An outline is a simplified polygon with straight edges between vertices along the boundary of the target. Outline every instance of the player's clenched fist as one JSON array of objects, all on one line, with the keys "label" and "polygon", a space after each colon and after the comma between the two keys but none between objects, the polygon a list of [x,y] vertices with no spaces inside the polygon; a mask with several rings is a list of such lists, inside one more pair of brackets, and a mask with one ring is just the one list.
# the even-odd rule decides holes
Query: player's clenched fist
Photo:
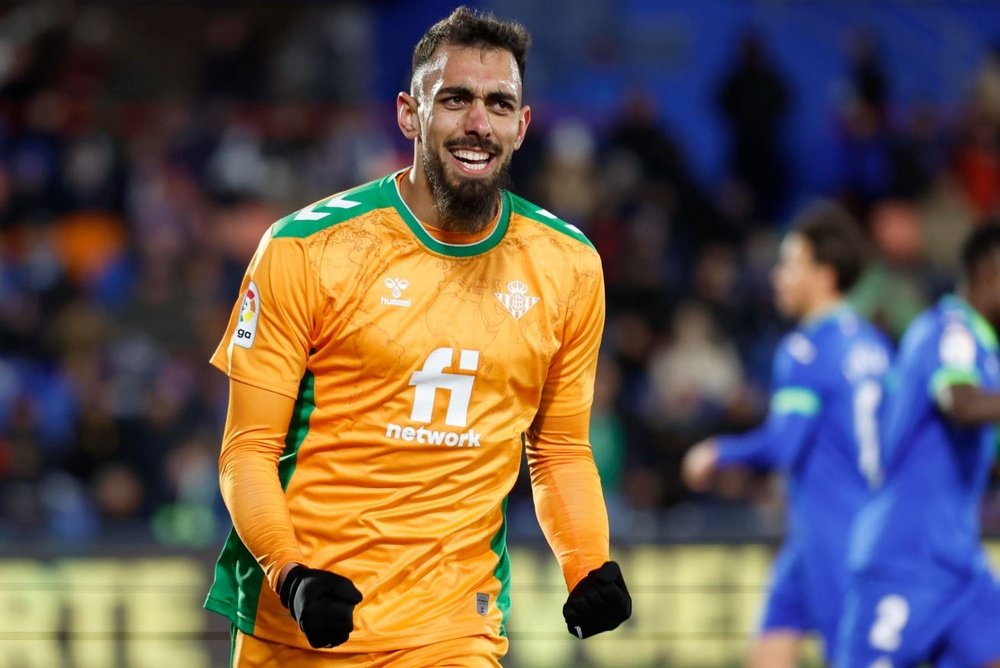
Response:
[{"label": "player's clenched fist", "polygon": [[614,629],[631,616],[632,602],[619,566],[615,561],[609,561],[583,578],[571,591],[563,608],[563,613],[569,632],[580,638],[586,638],[596,634]]},{"label": "player's clenched fist", "polygon": [[317,648],[333,647],[346,642],[353,628],[353,613],[355,606],[362,601],[362,595],[348,578],[334,573],[300,565],[290,569],[280,587],[279,595],[281,602],[290,612],[312,647]]}]

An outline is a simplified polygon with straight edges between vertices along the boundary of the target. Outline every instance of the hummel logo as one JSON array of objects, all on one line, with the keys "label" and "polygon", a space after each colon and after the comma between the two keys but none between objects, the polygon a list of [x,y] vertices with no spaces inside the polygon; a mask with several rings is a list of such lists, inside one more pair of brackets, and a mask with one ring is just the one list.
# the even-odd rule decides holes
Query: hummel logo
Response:
[{"label": "hummel logo", "polygon": [[517,321],[540,300],[540,298],[527,295],[527,286],[518,280],[514,280],[507,284],[508,293],[497,292],[495,294],[499,301]]},{"label": "hummel logo", "polygon": [[399,298],[404,290],[410,285],[406,279],[390,278],[385,278],[385,286],[390,289],[394,298]]},{"label": "hummel logo", "polygon": [[384,284],[391,292],[392,298],[381,297],[380,302],[385,305],[389,305],[405,307],[410,307],[412,303],[410,299],[400,299],[403,291],[408,288],[409,284],[408,280],[404,278],[392,278],[390,277],[385,279]]}]

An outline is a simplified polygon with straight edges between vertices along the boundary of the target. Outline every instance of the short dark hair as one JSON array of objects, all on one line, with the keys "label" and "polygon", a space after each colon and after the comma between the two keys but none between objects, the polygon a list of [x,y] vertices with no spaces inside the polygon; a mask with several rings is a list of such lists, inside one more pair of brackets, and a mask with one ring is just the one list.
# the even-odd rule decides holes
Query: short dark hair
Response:
[{"label": "short dark hair", "polygon": [[970,279],[979,264],[993,252],[1000,249],[1000,221],[990,220],[979,225],[971,232],[963,244],[961,256],[962,266],[965,277]]},{"label": "short dark hair", "polygon": [[473,10],[465,6],[459,6],[450,15],[431,26],[415,46],[412,59],[411,79],[421,66],[428,62],[438,47],[443,44],[472,47],[478,46],[484,49],[494,48],[508,51],[513,55],[523,84],[525,69],[525,62],[531,42],[531,35],[524,26],[517,22],[500,20],[493,13]]},{"label": "short dark hair", "polygon": [[796,216],[789,232],[802,236],[810,245],[815,263],[832,267],[836,275],[836,287],[839,292],[846,293],[856,284],[864,270],[867,258],[867,252],[865,240],[852,216],[842,207],[831,201],[821,200],[809,205]]}]

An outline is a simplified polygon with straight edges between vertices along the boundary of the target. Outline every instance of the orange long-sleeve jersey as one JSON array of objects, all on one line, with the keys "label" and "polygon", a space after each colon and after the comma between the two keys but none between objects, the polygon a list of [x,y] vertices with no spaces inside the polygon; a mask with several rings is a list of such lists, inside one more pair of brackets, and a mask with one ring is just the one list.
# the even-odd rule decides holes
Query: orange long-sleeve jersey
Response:
[{"label": "orange long-sleeve jersey", "polygon": [[513,194],[503,193],[498,218],[485,238],[462,244],[439,240],[415,219],[399,195],[398,174],[328,198],[284,218],[268,230],[252,260],[225,335],[211,362],[231,376],[230,408],[220,463],[220,483],[235,526],[219,559],[206,607],[227,616],[242,632],[294,646],[308,645],[274,592],[280,570],[293,561],[349,576],[363,595],[350,641],[331,652],[387,651],[470,635],[503,634],[510,603],[505,521],[506,498],[517,477],[522,446],[526,443],[537,514],[570,587],[609,558],[607,516],[588,440],[590,408],[604,313],[603,279],[598,254],[578,230]]}]

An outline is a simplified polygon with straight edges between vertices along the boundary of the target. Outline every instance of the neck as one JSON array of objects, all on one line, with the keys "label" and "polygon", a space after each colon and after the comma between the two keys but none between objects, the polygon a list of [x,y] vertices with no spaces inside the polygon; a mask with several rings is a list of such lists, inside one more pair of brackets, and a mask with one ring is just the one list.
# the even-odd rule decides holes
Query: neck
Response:
[{"label": "neck", "polygon": [[400,196],[418,220],[424,224],[438,228],[442,227],[434,202],[434,198],[429,182],[424,174],[421,162],[415,157],[414,164],[407,174],[400,180]]},{"label": "neck", "polygon": [[838,293],[830,293],[817,297],[804,311],[799,319],[801,323],[806,323],[814,321],[824,316],[838,307],[842,300],[842,295]]},{"label": "neck", "polygon": [[971,289],[967,283],[962,283],[955,292],[957,296],[964,300],[972,309],[985,318],[986,316],[986,305],[977,292]]},{"label": "neck", "polygon": [[427,175],[421,160],[415,159],[414,164],[402,180],[400,186],[400,195],[420,223],[426,227],[451,232],[466,234],[476,234],[489,228],[497,213],[500,202],[496,194],[487,199],[475,200],[464,200],[450,192],[437,192]]}]

